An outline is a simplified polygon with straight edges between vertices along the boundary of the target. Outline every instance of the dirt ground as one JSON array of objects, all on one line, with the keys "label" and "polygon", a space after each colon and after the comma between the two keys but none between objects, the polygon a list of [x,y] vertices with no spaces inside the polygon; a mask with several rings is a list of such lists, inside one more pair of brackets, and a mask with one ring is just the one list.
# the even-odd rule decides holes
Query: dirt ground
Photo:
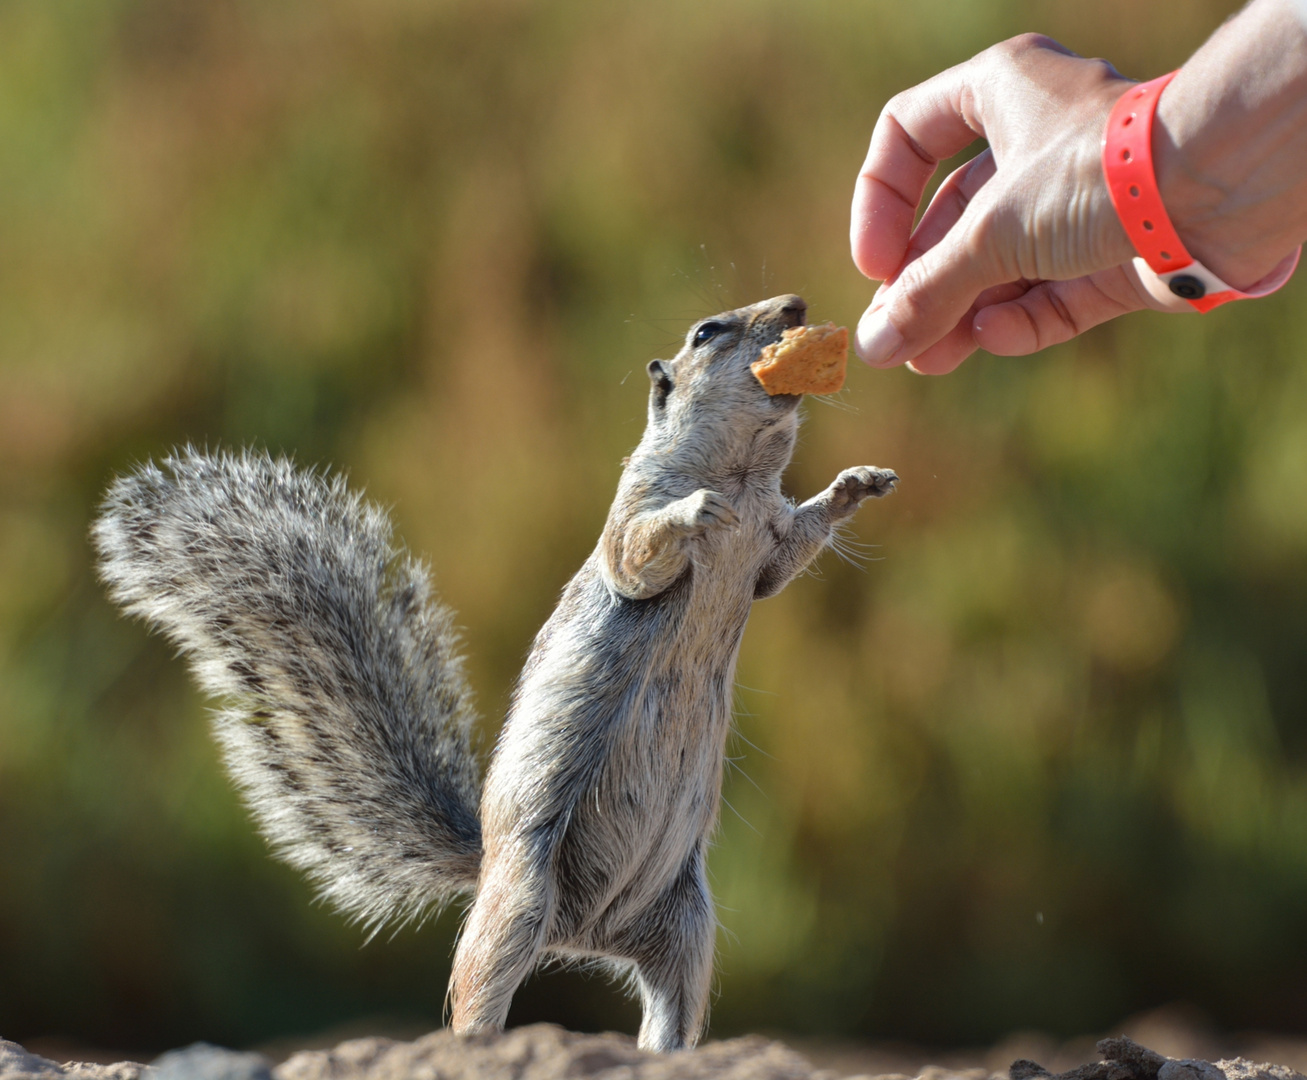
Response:
[{"label": "dirt ground", "polygon": [[[164,1055],[149,1072],[117,1055],[37,1039],[25,1048],[0,1041],[0,1080],[397,1080],[549,1079],[569,1077],[615,1080],[837,1080],[850,1077],[911,1078],[926,1080],[1006,1080],[1009,1066],[1017,1059],[1033,1060],[1055,1075],[1099,1060],[1094,1041],[1104,1035],[1124,1035],[1166,1057],[1210,1062],[1238,1058],[1275,1064],[1307,1075],[1307,1040],[1256,1033],[1217,1034],[1184,1008],[1167,1008],[1129,1019],[1112,1031],[1060,1042],[1037,1034],[1016,1034],[989,1048],[941,1051],[895,1043],[864,1043],[757,1036],[709,1042],[694,1052],[665,1056],[642,1054],[627,1035],[577,1035],[552,1025],[532,1025],[499,1035],[457,1039],[445,1030],[423,1035],[393,1032],[389,1038],[355,1032],[327,1032],[319,1038],[265,1046],[247,1054],[210,1048]],[[1221,1080],[1220,1070],[1195,1074],[1205,1080]],[[1286,1070],[1276,1070],[1274,1080],[1291,1080]]]}]

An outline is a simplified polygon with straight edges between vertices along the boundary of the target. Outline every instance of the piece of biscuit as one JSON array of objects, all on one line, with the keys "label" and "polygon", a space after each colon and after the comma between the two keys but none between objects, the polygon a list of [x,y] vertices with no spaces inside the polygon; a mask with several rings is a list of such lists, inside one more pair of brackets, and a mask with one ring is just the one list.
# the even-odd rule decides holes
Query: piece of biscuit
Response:
[{"label": "piece of biscuit", "polygon": [[750,366],[752,371],[769,395],[831,394],[841,390],[845,378],[848,344],[848,329],[828,323],[815,326],[800,326],[785,330],[780,341],[762,348],[759,359]]}]

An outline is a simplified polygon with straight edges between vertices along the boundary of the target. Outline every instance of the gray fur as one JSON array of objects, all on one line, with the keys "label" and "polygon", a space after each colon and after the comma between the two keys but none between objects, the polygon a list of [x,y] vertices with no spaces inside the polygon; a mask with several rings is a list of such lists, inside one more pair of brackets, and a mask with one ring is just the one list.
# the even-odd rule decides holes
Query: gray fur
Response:
[{"label": "gray fur", "polygon": [[752,600],[774,594],[806,567],[864,500],[893,490],[894,473],[865,466],[844,471],[825,491],[796,508],[780,491],[797,432],[797,397],[768,397],[748,368],[762,348],[805,317],[801,298],[787,295],[698,323],[675,360],[652,362],[648,427],[624,472],[599,545],[569,584],[531,649],[489,766],[475,819],[476,779],[467,736],[471,715],[446,611],[428,602],[423,572],[391,550],[386,520],[343,487],[262,457],[185,455],[116,483],[94,532],[114,599],[165,631],[189,656],[200,685],[237,703],[216,720],[228,763],[268,836],[289,861],[308,869],[333,901],[371,921],[414,913],[476,883],[450,981],[456,1031],[501,1028],[515,989],[542,958],[599,959],[632,973],[643,1000],[640,1046],[663,1051],[695,1043],[705,1021],[716,923],[706,878],[706,849],[716,823],[736,658]]},{"label": "gray fur", "polygon": [[150,464],[113,484],[92,533],[112,599],[166,634],[187,658],[200,687],[229,704],[212,721],[227,764],[265,835],[284,859],[307,872],[333,904],[372,925],[414,917],[473,886],[480,859],[480,832],[476,812],[481,777],[469,741],[474,714],[449,611],[430,602],[426,572],[390,546],[390,525],[382,512],[346,490],[342,479],[327,480],[261,454],[207,455],[188,449],[164,461],[162,469]]}]

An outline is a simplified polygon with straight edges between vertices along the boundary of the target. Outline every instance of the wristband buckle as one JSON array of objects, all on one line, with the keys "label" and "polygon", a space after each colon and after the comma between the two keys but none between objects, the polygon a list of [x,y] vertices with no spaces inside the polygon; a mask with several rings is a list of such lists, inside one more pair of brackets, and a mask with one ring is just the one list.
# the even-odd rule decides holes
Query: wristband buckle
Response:
[{"label": "wristband buckle", "polygon": [[1181,267],[1158,273],[1140,255],[1133,258],[1133,266],[1147,292],[1164,309],[1171,312],[1206,311],[1232,300],[1261,298],[1278,290],[1289,280],[1298,265],[1302,250],[1300,246],[1282,261],[1265,277],[1246,291],[1235,290],[1196,259]]}]

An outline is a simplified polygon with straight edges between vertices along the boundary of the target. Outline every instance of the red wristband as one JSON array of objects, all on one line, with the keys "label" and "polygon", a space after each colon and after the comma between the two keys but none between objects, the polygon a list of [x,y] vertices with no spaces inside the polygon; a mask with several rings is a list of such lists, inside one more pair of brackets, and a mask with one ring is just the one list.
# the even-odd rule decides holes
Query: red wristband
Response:
[{"label": "red wristband", "polygon": [[1166,211],[1157,186],[1152,157],[1152,133],[1154,114],[1163,89],[1177,73],[1173,72],[1130,88],[1119,98],[1110,115],[1103,140],[1102,161],[1110,196],[1124,229],[1140,257],[1133,262],[1149,294],[1170,310],[1196,309],[1203,313],[1231,300],[1257,298],[1271,294],[1288,282],[1301,256],[1301,246],[1246,292],[1231,287],[1191,256],[1182,243]]}]

